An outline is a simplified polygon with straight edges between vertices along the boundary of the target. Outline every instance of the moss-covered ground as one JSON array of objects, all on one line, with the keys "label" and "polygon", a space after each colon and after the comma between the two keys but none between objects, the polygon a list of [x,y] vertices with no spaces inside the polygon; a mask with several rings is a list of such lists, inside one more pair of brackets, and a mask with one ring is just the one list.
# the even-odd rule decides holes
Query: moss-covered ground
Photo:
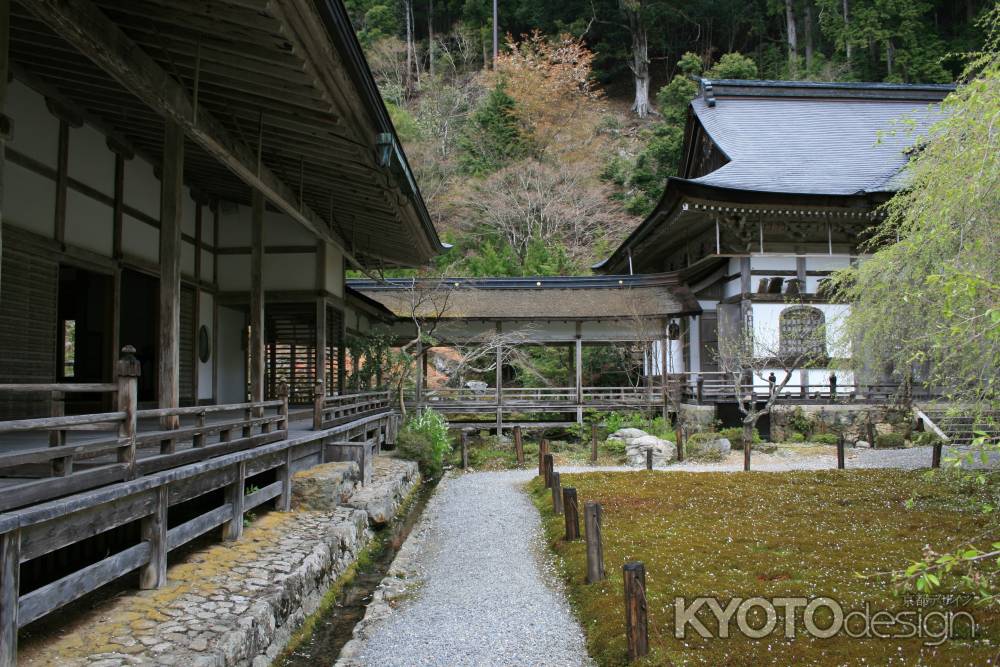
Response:
[{"label": "moss-covered ground", "polygon": [[[567,586],[569,598],[587,635],[588,649],[599,665],[617,665],[626,663],[622,566],[627,561],[642,561],[646,568],[651,654],[639,664],[714,665],[993,665],[1000,646],[1000,609],[919,598],[897,591],[888,572],[905,566],[929,544],[943,550],[990,532],[991,519],[975,508],[979,490],[929,478],[924,473],[892,470],[714,473],[651,472],[566,474],[561,483],[577,488],[581,513],[585,500],[599,501],[603,509],[603,541],[608,580],[587,586],[585,542],[564,542],[564,517],[552,515],[550,495],[537,478],[528,487],[542,515],[547,537]],[[900,611],[969,610],[978,626],[974,641],[964,620],[954,625],[957,637],[929,647],[930,638],[851,638],[842,633],[827,639],[811,638],[803,632],[802,609],[798,609],[795,639],[785,639],[783,607],[777,607],[777,629],[765,638],[752,640],[739,634],[734,616],[729,638],[703,639],[688,626],[685,640],[674,637],[674,606],[676,597],[717,596],[723,606],[733,597],[832,597],[846,612],[857,609]],[[710,631],[718,627],[707,607],[697,614]],[[748,617],[758,628],[765,619],[756,608]],[[815,621],[824,628],[829,622],[822,608]],[[932,633],[941,623],[931,622]]]}]

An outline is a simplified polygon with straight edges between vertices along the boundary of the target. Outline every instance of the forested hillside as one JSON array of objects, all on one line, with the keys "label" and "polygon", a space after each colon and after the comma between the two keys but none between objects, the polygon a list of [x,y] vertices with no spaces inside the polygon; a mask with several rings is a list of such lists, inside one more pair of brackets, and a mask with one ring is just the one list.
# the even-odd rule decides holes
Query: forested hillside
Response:
[{"label": "forested hillside", "polygon": [[440,259],[435,271],[456,275],[544,275],[586,273],[651,210],[678,164],[686,106],[697,90],[693,76],[848,81],[950,82],[963,70],[960,54],[979,46],[983,36],[976,19],[997,0],[503,0],[499,2],[495,61],[491,0],[347,0],[348,7],[436,226],[455,248]]}]

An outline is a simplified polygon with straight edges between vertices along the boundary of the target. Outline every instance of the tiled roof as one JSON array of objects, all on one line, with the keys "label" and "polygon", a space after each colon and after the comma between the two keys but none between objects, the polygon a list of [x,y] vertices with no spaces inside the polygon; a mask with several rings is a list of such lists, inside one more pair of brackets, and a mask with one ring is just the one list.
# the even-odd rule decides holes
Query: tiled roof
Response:
[{"label": "tiled roof", "polygon": [[914,86],[883,84],[809,84],[794,82],[705,82],[702,94],[692,102],[692,111],[710,137],[731,160],[720,168],[692,181],[713,186],[764,192],[839,195],[892,191],[900,186],[898,175],[907,161],[906,151],[941,115],[939,100],[952,89],[948,86]]}]

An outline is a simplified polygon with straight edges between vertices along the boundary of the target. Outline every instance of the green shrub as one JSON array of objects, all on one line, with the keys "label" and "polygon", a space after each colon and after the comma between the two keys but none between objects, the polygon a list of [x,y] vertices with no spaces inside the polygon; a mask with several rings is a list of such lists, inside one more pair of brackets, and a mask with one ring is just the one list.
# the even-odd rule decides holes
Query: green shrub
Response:
[{"label": "green shrub", "polygon": [[[805,438],[812,434],[816,425],[814,420],[802,410],[801,406],[797,406],[793,412],[788,416],[787,425],[792,431],[802,435]],[[796,440],[789,440],[794,442]]]},{"label": "green shrub", "polygon": [[899,448],[904,446],[905,442],[903,435],[895,433],[886,433],[876,435],[876,446],[879,448]]},{"label": "green shrub", "polygon": [[932,432],[926,431],[917,434],[913,439],[914,444],[920,446],[930,446],[942,442],[938,436]]},{"label": "green shrub", "polygon": [[799,432],[793,432],[786,438],[786,442],[795,443],[803,443],[806,441],[806,437],[803,433]]},{"label": "green shrub", "polygon": [[823,433],[814,435],[811,439],[814,442],[827,445],[836,445],[838,442],[838,435],[831,433]]},{"label": "green shrub", "polygon": [[602,445],[602,446],[607,452],[613,456],[625,456],[626,446],[623,440],[605,440]]},{"label": "green shrub", "polygon": [[[742,427],[733,427],[719,430],[719,436],[728,439],[732,445],[742,447]],[[759,431],[754,427],[752,434],[752,444],[759,444],[762,440]]]},{"label": "green shrub", "polygon": [[435,477],[441,474],[445,454],[451,449],[451,442],[448,436],[448,424],[444,417],[429,407],[420,412],[415,413],[406,423],[397,435],[397,449],[403,458],[418,461],[424,477]]}]

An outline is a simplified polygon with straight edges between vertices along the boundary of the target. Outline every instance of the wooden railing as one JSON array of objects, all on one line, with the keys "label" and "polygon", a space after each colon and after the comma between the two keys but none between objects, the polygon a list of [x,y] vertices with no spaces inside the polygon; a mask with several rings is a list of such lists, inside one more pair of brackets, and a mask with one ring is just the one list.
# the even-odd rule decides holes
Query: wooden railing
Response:
[{"label": "wooden railing", "polygon": [[324,387],[320,382],[315,387],[313,415],[313,429],[318,430],[331,427],[360,417],[382,413],[391,410],[391,399],[388,391],[378,391],[338,395],[326,395]]},{"label": "wooden railing", "polygon": [[[898,383],[849,383],[841,384],[835,381],[828,381],[824,383],[802,383],[791,381],[782,388],[780,396],[796,401],[839,402],[887,402],[899,397],[904,388]],[[734,400],[734,390],[731,378],[727,374],[719,372],[687,373],[674,376],[670,386],[680,386],[683,400],[700,403],[707,402],[729,402]],[[744,387],[742,395],[746,397],[751,390],[755,400],[766,400],[772,390],[769,384],[754,383],[752,387]],[[928,399],[938,396],[936,392],[921,388],[910,388],[910,398]]]},{"label": "wooden railing", "polygon": [[[576,405],[582,401],[583,404],[604,404],[639,405],[659,403],[663,400],[659,388],[631,387],[582,387],[579,396],[575,387],[503,388],[500,397],[502,405],[533,404],[559,404]],[[421,401],[426,404],[460,404],[497,406],[497,393],[495,387],[490,387],[483,391],[479,391],[468,388],[439,388],[422,392]],[[412,392],[407,398],[407,402],[416,402],[416,397]]]},{"label": "wooden railing", "polygon": [[[142,476],[0,514],[0,667],[16,665],[17,629],[138,568],[141,589],[157,588],[166,582],[167,553],[221,525],[223,539],[235,540],[242,536],[244,513],[275,498],[277,510],[289,510],[293,473],[325,462],[335,446],[358,442],[377,445],[399,417],[389,411],[376,415],[354,419],[340,425],[288,439],[284,430],[263,434],[280,440],[230,451],[236,440],[192,448],[199,454],[214,454],[201,460],[157,471]],[[19,574],[23,564],[132,522],[139,522],[139,541],[38,588],[22,593]],[[199,514],[177,525],[168,525],[168,508],[200,497],[224,488],[224,504],[203,503]],[[58,426],[120,421],[126,419],[120,412],[82,417],[66,417]],[[147,416],[199,415],[203,412],[186,409],[146,411]],[[260,487],[248,486],[249,479],[272,470],[274,481]],[[247,420],[209,426],[221,433],[245,428]],[[275,406],[273,402],[220,407],[252,410]],[[184,450],[165,456],[185,455]]]}]

